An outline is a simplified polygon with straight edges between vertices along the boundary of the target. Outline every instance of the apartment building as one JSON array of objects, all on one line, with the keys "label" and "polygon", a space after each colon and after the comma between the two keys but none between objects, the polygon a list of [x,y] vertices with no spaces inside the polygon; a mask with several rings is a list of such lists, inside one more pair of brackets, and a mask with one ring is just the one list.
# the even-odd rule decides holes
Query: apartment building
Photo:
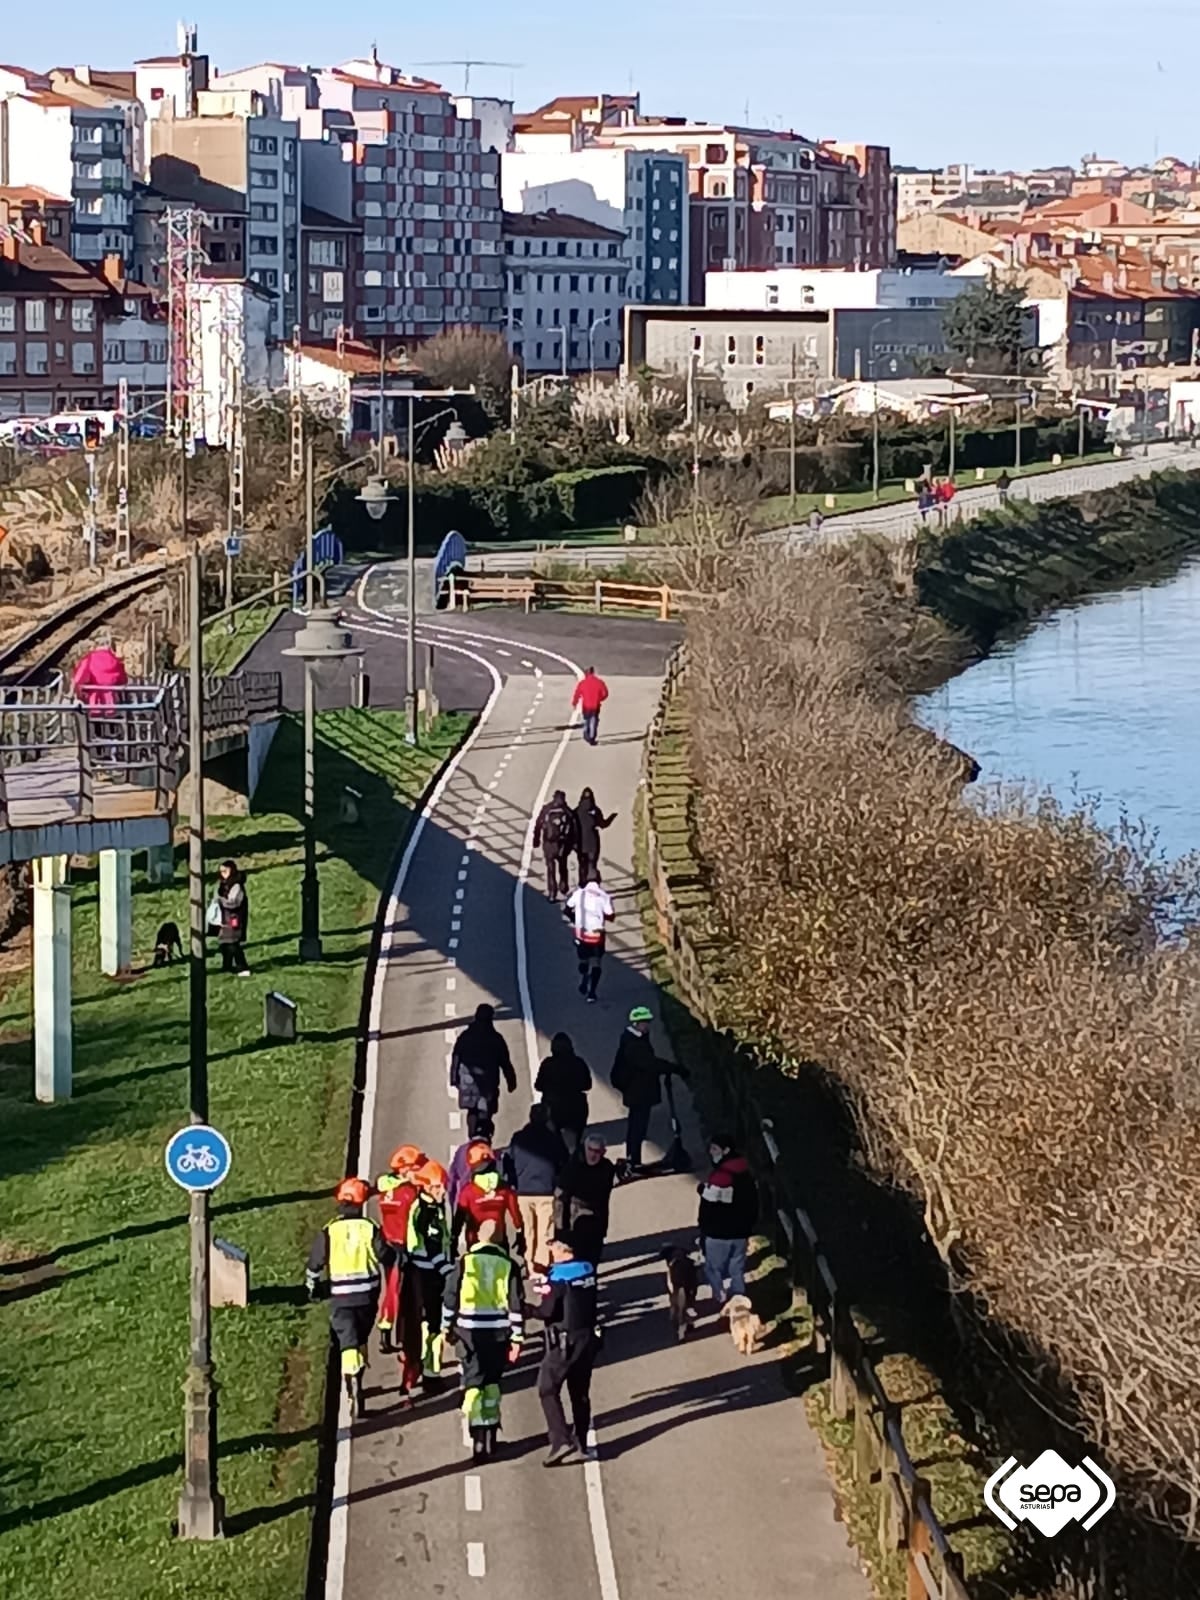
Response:
[{"label": "apartment building", "polygon": [[862,186],[861,233],[859,244],[859,263],[865,268],[882,268],[894,265],[896,258],[897,198],[889,148],[884,146],[830,140],[822,142],[822,150],[840,159],[855,162]]},{"label": "apartment building", "polygon": [[[354,331],[362,336],[417,339],[456,323],[499,330],[504,324],[499,151],[485,147],[479,120],[461,116],[452,97],[434,82],[407,76],[372,56],[313,71],[269,62],[216,77],[214,84],[252,88],[277,96],[283,113],[298,120],[304,144],[333,145],[351,171],[352,216],[364,228],[354,282]],[[326,209],[316,193],[304,195],[310,204]]]},{"label": "apartment building", "polygon": [[[204,242],[211,259],[214,245],[223,246],[224,260],[214,263],[228,270],[215,276],[245,277],[272,296],[271,336],[279,342],[290,338],[299,313],[300,229],[300,152],[298,123],[277,115],[269,101],[254,92],[230,94],[207,91],[197,97],[198,115],[176,118],[166,110],[151,125],[150,187],[170,205],[191,205],[215,221]],[[236,219],[235,228],[216,230],[215,219]]]},{"label": "apartment building", "polygon": [[142,147],[142,109],[134,96],[63,71],[45,75],[7,66],[0,68],[0,186],[35,186],[71,199],[73,211],[69,254],[79,261],[97,263],[112,253],[130,263],[133,251],[133,184]]},{"label": "apartment building", "polygon": [[[501,157],[502,197],[506,213],[557,213],[577,217],[623,235],[628,297],[640,303],[686,304],[689,284],[689,209],[687,160],[680,154],[595,145],[576,150],[555,148],[556,139],[515,132],[518,149]],[[531,149],[519,148],[527,138]]]},{"label": "apartment building", "polygon": [[9,232],[0,234],[0,415],[48,415],[65,408],[98,405],[103,383],[103,333],[106,317],[122,309],[115,287],[96,272],[45,241],[42,221],[34,217],[29,225],[29,243]]},{"label": "apartment building", "polygon": [[[248,206],[236,197],[232,199],[218,187],[206,192],[194,181],[190,181],[171,194],[147,184],[137,184],[134,195],[134,250],[132,275],[165,297],[167,290],[166,241],[166,212],[170,206],[194,207],[200,210],[200,250],[204,261],[197,268],[197,277],[240,280],[247,275],[247,248]],[[162,174],[163,184],[170,185],[170,174]]]},{"label": "apartment building", "polygon": [[354,326],[357,309],[355,291],[363,229],[361,225],[347,221],[308,205],[301,205],[301,270],[299,323],[305,339],[311,341],[336,341],[340,333],[348,335]]},{"label": "apartment building", "polygon": [[564,374],[612,370],[620,363],[622,311],[627,301],[628,261],[624,253],[625,234],[582,218],[552,212],[504,214],[504,241],[508,310],[508,341],[514,358],[528,374],[558,371]]},{"label": "apartment building", "polygon": [[954,300],[970,287],[970,279],[939,271],[905,270],[849,270],[798,267],[759,271],[709,273],[705,304],[715,307],[744,310],[866,309],[873,310],[937,309]]},{"label": "apartment building", "polygon": [[25,235],[31,239],[33,222],[40,222],[43,241],[67,252],[70,247],[73,206],[69,199],[51,194],[38,186],[7,186],[0,189],[0,227],[14,230],[19,237]]}]

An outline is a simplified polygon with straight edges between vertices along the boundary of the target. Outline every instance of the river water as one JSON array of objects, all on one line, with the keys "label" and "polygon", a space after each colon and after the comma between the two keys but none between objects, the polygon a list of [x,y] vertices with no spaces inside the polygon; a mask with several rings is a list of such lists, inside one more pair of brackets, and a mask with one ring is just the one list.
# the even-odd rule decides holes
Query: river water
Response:
[{"label": "river water", "polygon": [[1015,781],[1046,788],[1067,805],[1078,795],[1097,799],[1100,820],[1114,823],[1124,813],[1156,829],[1160,848],[1172,858],[1200,848],[1200,558],[1167,580],[1095,597],[1046,616],[1021,638],[997,646],[987,657],[917,703],[919,718],[975,757],[981,767],[980,784]]}]

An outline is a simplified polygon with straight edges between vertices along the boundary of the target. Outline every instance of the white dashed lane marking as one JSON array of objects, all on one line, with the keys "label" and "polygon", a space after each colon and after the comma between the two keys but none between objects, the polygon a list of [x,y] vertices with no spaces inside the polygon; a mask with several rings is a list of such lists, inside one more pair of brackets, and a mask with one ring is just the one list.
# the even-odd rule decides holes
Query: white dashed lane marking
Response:
[{"label": "white dashed lane marking", "polygon": [[457,1011],[456,1005],[452,1002],[447,1001],[445,1004],[444,1011],[446,1016],[451,1017],[455,1016]]},{"label": "white dashed lane marking", "polygon": [[477,1475],[472,1474],[465,1477],[464,1484],[465,1507],[468,1512],[480,1512],[483,1506],[482,1479]]},{"label": "white dashed lane marking", "polygon": [[455,1132],[460,1131],[462,1126],[462,1115],[461,1110],[455,1110],[448,1113],[448,1118],[450,1129]]},{"label": "white dashed lane marking", "polygon": [[[529,660],[526,656],[521,656],[521,665],[524,667],[533,667],[533,662]],[[541,678],[541,673],[539,672],[537,677]]]},{"label": "white dashed lane marking", "polygon": [[456,977],[452,976],[448,976],[445,981],[446,990],[449,992],[454,992],[457,985]]},{"label": "white dashed lane marking", "polygon": [[448,946],[450,950],[456,950],[459,943],[458,937],[452,936],[448,940]]}]

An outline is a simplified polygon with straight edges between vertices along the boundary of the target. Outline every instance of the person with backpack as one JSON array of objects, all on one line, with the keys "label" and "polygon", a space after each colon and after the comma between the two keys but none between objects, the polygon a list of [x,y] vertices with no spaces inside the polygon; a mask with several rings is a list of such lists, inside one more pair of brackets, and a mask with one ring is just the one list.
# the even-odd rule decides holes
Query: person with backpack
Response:
[{"label": "person with backpack", "polygon": [[577,847],[577,824],[575,814],[568,802],[565,790],[555,790],[552,798],[540,811],[535,822],[533,842],[535,848],[542,848],[546,865],[547,885],[547,898],[555,903],[560,895],[566,896],[570,890],[568,870],[569,857]]}]

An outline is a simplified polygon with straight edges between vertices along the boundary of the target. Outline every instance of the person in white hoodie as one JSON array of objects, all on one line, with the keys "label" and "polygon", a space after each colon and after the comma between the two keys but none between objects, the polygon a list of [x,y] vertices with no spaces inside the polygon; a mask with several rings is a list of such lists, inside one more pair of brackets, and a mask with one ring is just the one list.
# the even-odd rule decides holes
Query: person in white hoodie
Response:
[{"label": "person in white hoodie", "polygon": [[579,991],[589,1003],[595,1003],[605,949],[607,924],[614,919],[615,912],[612,899],[602,886],[598,870],[593,867],[588,872],[586,881],[571,893],[565,904],[564,914],[573,920],[576,949],[580,976]]}]

